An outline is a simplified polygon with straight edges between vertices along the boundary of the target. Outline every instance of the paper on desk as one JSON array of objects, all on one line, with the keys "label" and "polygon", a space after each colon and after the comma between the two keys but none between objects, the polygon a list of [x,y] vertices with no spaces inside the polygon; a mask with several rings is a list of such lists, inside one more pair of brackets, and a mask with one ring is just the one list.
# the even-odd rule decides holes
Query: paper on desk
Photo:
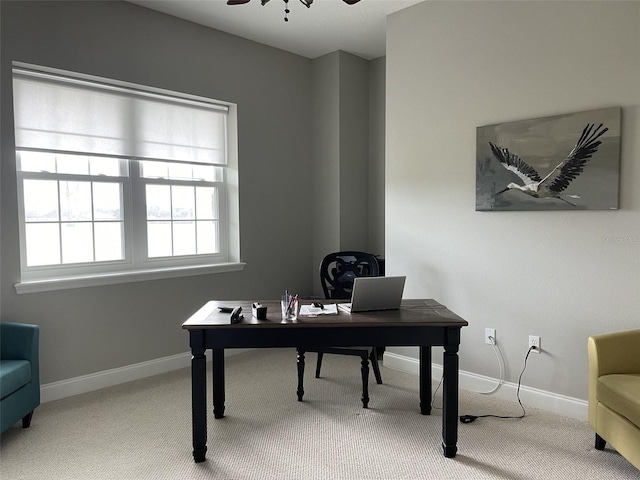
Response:
[{"label": "paper on desk", "polygon": [[304,316],[333,315],[338,315],[337,304],[325,304],[323,309],[316,307],[312,305],[302,305],[299,312],[299,315]]}]

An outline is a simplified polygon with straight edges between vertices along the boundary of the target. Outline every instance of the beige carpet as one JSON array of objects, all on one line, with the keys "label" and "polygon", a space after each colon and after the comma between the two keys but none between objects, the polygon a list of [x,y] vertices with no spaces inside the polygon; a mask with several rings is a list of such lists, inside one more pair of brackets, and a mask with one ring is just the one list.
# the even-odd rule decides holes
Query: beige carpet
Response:
[{"label": "beige carpet", "polygon": [[[31,428],[23,431],[18,423],[1,436],[0,476],[1,480],[74,479],[461,479],[492,478],[517,479],[640,479],[640,472],[609,447],[603,452],[593,449],[593,434],[586,423],[528,408],[526,417],[519,420],[479,419],[470,425],[459,424],[459,453],[455,459],[443,458],[441,447],[441,411],[437,410],[429,417],[418,414],[418,377],[382,368],[383,386],[370,382],[370,409],[360,408],[359,358],[325,355],[322,379],[313,379],[314,354],[308,355],[305,402],[296,402],[296,370],[294,349],[256,350],[227,358],[226,418],[218,420],[209,417],[207,462],[194,464],[191,451],[190,371],[182,370],[46,404],[36,410]],[[460,414],[518,415],[521,411],[517,404],[461,390]],[[441,405],[439,391],[434,404]]]}]

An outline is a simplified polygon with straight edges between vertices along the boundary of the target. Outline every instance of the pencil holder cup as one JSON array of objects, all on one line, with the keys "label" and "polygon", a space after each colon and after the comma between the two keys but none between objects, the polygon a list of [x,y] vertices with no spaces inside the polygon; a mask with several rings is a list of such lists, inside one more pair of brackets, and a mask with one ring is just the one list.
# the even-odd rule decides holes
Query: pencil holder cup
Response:
[{"label": "pencil holder cup", "polygon": [[291,299],[287,299],[283,297],[281,301],[282,318],[283,322],[290,321],[297,321],[298,307],[297,301],[292,301]]}]

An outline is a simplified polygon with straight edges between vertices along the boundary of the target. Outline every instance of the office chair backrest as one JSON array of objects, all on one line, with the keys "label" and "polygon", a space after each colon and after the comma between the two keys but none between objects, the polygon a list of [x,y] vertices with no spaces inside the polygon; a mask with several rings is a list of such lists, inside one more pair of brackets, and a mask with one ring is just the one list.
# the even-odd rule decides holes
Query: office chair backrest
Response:
[{"label": "office chair backrest", "polygon": [[343,251],[329,254],[322,260],[320,267],[320,276],[325,298],[330,299],[350,299],[355,277],[364,277],[379,276],[379,265],[377,259],[373,254],[356,251]]}]

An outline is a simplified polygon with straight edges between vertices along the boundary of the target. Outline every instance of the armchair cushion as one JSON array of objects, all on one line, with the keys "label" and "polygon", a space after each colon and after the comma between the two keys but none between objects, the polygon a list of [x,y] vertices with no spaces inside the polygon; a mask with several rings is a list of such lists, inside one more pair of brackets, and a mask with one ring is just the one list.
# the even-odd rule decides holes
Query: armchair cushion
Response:
[{"label": "armchair cushion", "polygon": [[0,363],[0,377],[2,380],[0,383],[0,399],[3,399],[31,381],[31,369],[30,362],[23,360],[2,360]]},{"label": "armchair cushion", "polygon": [[621,415],[625,417],[635,425],[640,426],[640,374],[612,374],[598,378],[597,391],[597,398],[604,404]]},{"label": "armchair cushion", "polygon": [[0,322],[0,433],[4,432],[21,419],[24,429],[30,425],[34,409],[40,405],[39,356],[39,326],[27,324],[7,322]]},{"label": "armchair cushion", "polygon": [[640,353],[640,329],[590,336],[588,340],[589,380],[588,415],[589,423],[596,435],[595,444],[596,449],[602,450],[607,442],[632,464],[640,469]]}]

